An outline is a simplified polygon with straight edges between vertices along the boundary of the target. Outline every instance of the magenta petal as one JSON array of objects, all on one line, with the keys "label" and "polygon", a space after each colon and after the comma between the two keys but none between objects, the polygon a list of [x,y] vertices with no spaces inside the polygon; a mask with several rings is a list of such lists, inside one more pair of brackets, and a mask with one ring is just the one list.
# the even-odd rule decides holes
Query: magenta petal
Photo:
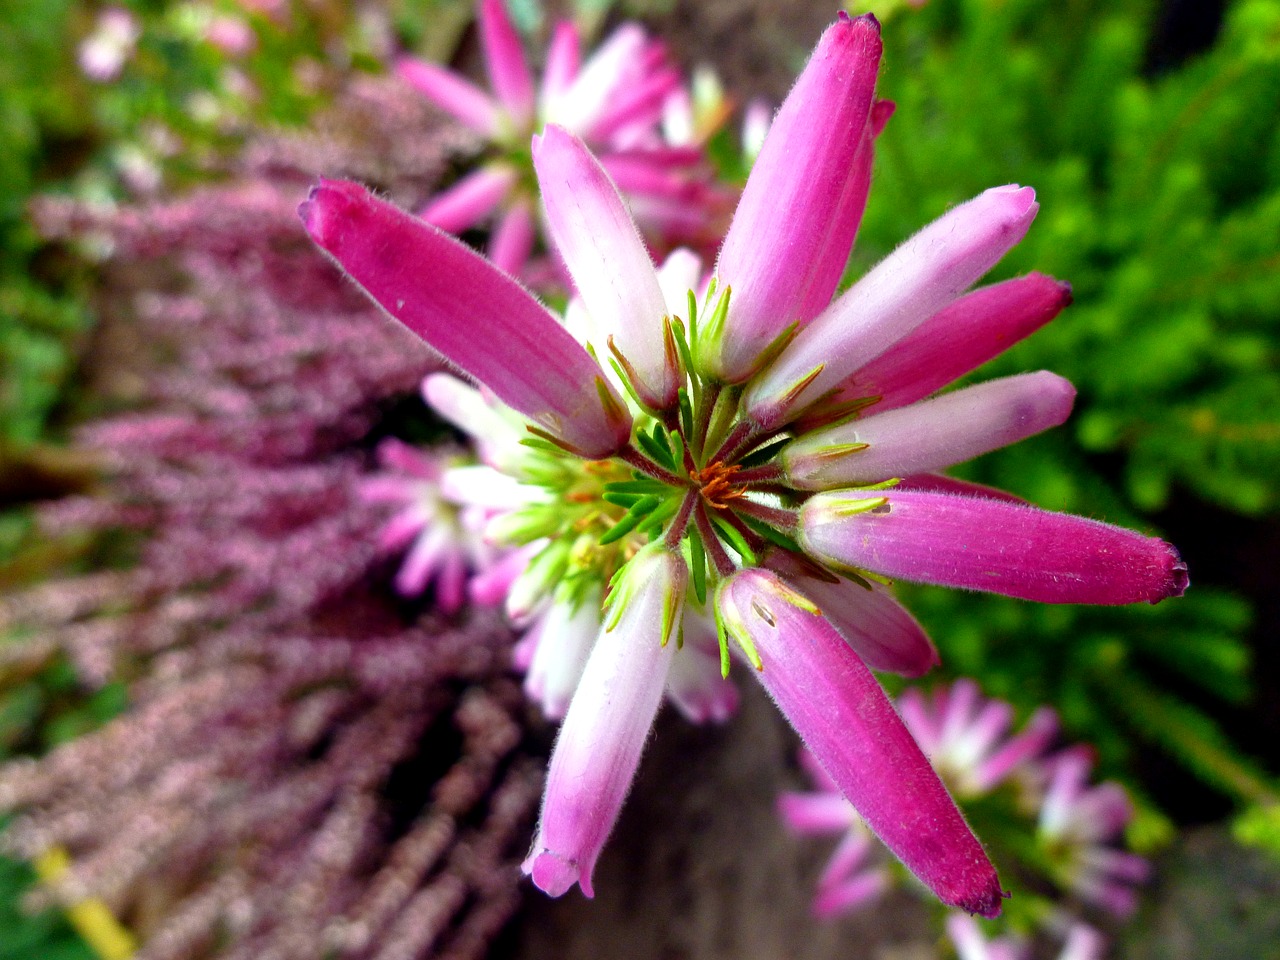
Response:
[{"label": "magenta petal", "polygon": [[920,624],[893,596],[889,588],[873,583],[870,590],[843,578],[838,584],[820,580],[810,575],[784,551],[774,551],[767,559],[768,566],[780,574],[821,609],[824,617],[836,628],[862,660],[873,670],[891,672],[911,677],[921,676],[940,662],[937,650]]},{"label": "magenta petal", "polygon": [[708,372],[728,382],[741,382],[754,372],[762,352],[790,323],[810,320],[802,311],[825,307],[839,279],[827,266],[847,259],[861,213],[865,174],[854,161],[864,140],[881,52],[879,25],[870,15],[854,19],[842,18],[825,31],[809,61],[775,117],[747,183],[715,267],[720,284],[733,290],[724,336],[699,351]]},{"label": "magenta petal", "polygon": [[998,915],[1002,893],[995,870],[940,781],[868,669],[833,628],[812,606],[769,571],[745,569],[723,582],[716,601],[727,629],[736,637],[746,635],[757,649],[762,665],[758,678],[824,768],[868,825],[895,855],[945,903],[988,916]]},{"label": "magenta petal", "polygon": [[449,188],[431,199],[421,213],[423,219],[445,231],[456,234],[474,226],[494,211],[516,183],[517,175],[515,168],[499,165],[482,168],[463,177]]},{"label": "magenta petal", "polygon": [[492,88],[506,109],[512,121],[519,127],[525,127],[533,118],[534,96],[533,80],[524,55],[520,38],[506,11],[504,0],[481,0],[479,18],[482,41]]},{"label": "magenta petal", "polygon": [[1026,500],[1001,489],[936,473],[926,473],[903,477],[895,489],[899,491],[906,491],[910,490],[953,494],[971,497],[982,497],[1007,501],[1012,503],[1027,504]]},{"label": "magenta petal", "polygon": [[878,482],[895,477],[940,470],[1026,438],[1065,422],[1074,401],[1075,389],[1068,381],[1050,372],[1040,371],[981,383],[900,408],[845,422],[801,436],[783,450],[782,461],[789,483],[802,489],[817,490]]},{"label": "magenta petal", "polygon": [[840,389],[834,401],[879,396],[877,411],[899,407],[922,399],[992,359],[1049,322],[1071,303],[1071,286],[1044,275],[1035,273],[971,291],[925,321],[918,329],[858,371]]},{"label": "magenta petal", "polygon": [[496,136],[500,128],[500,107],[490,96],[467,80],[440,66],[410,57],[400,57],[394,67],[400,77],[466,126],[487,138]]},{"label": "magenta petal", "polygon": [[1025,235],[1038,209],[1033,189],[1011,185],[987,190],[977,197],[950,210],[893,251],[800,332],[796,338],[749,389],[743,401],[752,419],[763,427],[780,426],[841,385],[854,372],[910,334],[980,278]]},{"label": "magenta petal", "polygon": [[426,223],[372,196],[365,188],[349,182],[322,180],[299,210],[310,236],[385,310],[449,360],[484,384],[497,396],[574,451],[593,460],[610,456],[630,442],[630,416],[596,363],[548,311],[514,281],[464,245]]},{"label": "magenta petal", "polygon": [[800,539],[807,552],[831,565],[866,569],[892,577],[1001,594],[1049,603],[1123,604],[1181,596],[1188,584],[1186,568],[1175,549],[1164,541],[1097,521],[997,500],[912,491],[847,491],[816,494],[800,511]]},{"label": "magenta petal", "polygon": [[[533,157],[552,237],[591,316],[593,327],[612,335],[613,345],[635,372],[637,394],[652,410],[670,409],[675,403],[680,380],[674,343],[664,337],[665,302],[653,263],[623,200],[602,166],[575,135],[551,123],[534,142]],[[608,345],[601,342],[595,347],[602,352]]]}]

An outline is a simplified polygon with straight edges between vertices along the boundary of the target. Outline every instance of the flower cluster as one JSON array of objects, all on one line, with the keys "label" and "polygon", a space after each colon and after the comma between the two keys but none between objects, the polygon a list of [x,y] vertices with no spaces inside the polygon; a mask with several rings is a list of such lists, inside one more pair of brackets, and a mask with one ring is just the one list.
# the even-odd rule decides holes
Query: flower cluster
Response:
[{"label": "flower cluster", "polygon": [[[1007,849],[1008,858],[1060,893],[1058,903],[1073,902],[1099,908],[1119,917],[1129,916],[1135,905],[1134,885],[1147,878],[1147,861],[1121,849],[1123,831],[1133,815],[1130,801],[1118,783],[1088,784],[1091,762],[1088,751],[1078,746],[1051,751],[1058,727],[1057,716],[1046,707],[1037,711],[1020,731],[1010,734],[1013,709],[1004,701],[983,699],[975,682],[967,679],[936,687],[928,697],[910,688],[895,703],[910,732],[963,807],[1002,800],[1000,822],[1015,835],[1012,842],[1000,835],[986,838],[996,846]],[[811,792],[788,792],[779,797],[779,815],[797,835],[836,835],[841,837],[818,881],[813,907],[818,917],[830,917],[868,904],[893,885],[895,877],[861,818],[808,750],[799,759],[815,789]],[[1053,932],[1069,931],[1066,956],[1100,956],[1103,937],[1061,905],[1048,908],[1038,919]],[[948,922],[948,930],[963,957],[1022,957],[1021,945],[977,947],[984,942],[977,927],[963,917]],[[1023,916],[1036,916],[1035,910],[1024,909]]]},{"label": "flower cluster", "polygon": [[[486,160],[428,203],[421,213],[427,221],[456,234],[496,217],[487,247],[490,260],[502,269],[519,276],[534,248],[538,199],[529,157],[529,138],[551,123],[573,132],[593,147],[653,241],[668,246],[683,243],[711,249],[718,238],[719,219],[731,194],[712,180],[704,162],[693,106],[663,47],[634,22],[620,25],[589,58],[582,60],[582,37],[573,21],[556,23],[540,86],[536,86],[517,33],[502,0],[479,0],[477,13],[492,94],[482,90],[463,77],[434,64],[407,56],[399,59],[398,74],[487,143]],[[677,143],[664,136],[664,131],[677,132]]]},{"label": "flower cluster", "polygon": [[[1186,568],[1168,543],[1096,521],[1041,510],[1001,493],[944,478],[937,471],[1063,422],[1073,402],[1071,385],[1044,371],[934,394],[1053,318],[1070,300],[1067,286],[1037,273],[967,292],[1025,234],[1039,208],[1029,187],[999,186],[950,211],[836,295],[868,194],[874,142],[893,109],[874,95],[881,47],[876,19],[841,17],[826,33],[770,127],[708,281],[688,252],[659,274],[610,171],[573,129],[550,122],[532,140],[532,160],[550,234],[582,304],[560,320],[509,276],[440,230],[345,181],[323,180],[300,211],[310,235],[379,305],[480,386],[449,381],[457,417],[512,494],[488,532],[533,555],[508,604],[544,616],[530,671],[550,640],[561,648],[542,676],[571,694],[549,772],[539,832],[525,867],[537,885],[556,896],[577,883],[590,895],[593,868],[622,804],[658,707],[676,675],[695,675],[706,690],[705,652],[717,653],[722,677],[735,656],[749,666],[869,828],[943,901],[986,916],[998,913],[1002,890],[991,863],[869,668],[920,674],[937,660],[933,645],[885,585],[895,577],[1056,603],[1153,603],[1186,589]],[[523,71],[493,73],[509,108],[533,109]],[[493,441],[484,425],[518,416],[527,434],[518,443]]]}]

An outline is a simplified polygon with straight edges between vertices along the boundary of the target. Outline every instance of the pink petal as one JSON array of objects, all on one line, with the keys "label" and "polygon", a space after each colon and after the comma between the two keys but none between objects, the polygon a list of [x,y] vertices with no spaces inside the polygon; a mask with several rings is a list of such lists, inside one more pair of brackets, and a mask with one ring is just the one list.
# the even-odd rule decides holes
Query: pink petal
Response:
[{"label": "pink petal", "polygon": [[516,184],[517,174],[514,168],[500,164],[484,167],[466,175],[446,190],[432,198],[421,213],[423,219],[445,231],[456,234],[475,226],[493,212]]},{"label": "pink petal", "polygon": [[573,82],[563,94],[548,103],[545,120],[560,125],[580,136],[589,131],[606,109],[610,98],[614,95],[626,76],[629,68],[642,56],[647,40],[643,29],[635,23],[624,23],[611,33],[582,65]]},{"label": "pink petal", "polygon": [[633,385],[642,400],[654,410],[670,409],[675,403],[680,381],[674,342],[668,351],[663,326],[666,306],[653,264],[627,209],[606,172],[578,138],[552,123],[534,141],[533,158],[553,239],[597,328],[612,334],[613,343],[639,377]]},{"label": "pink petal", "polygon": [[659,706],[676,643],[664,641],[663,628],[671,623],[673,599],[676,623],[685,589],[684,560],[661,550],[637,555],[630,563],[642,562],[630,572],[641,582],[614,628],[600,634],[573,699],[551,757],[538,833],[523,869],[542,890],[555,897],[564,893],[577,881],[587,897],[593,896],[591,878],[594,866],[623,804]]},{"label": "pink petal", "polygon": [[533,248],[536,232],[536,226],[533,213],[527,200],[521,198],[511,205],[495,226],[488,245],[488,256],[495,266],[513,276],[520,276]]},{"label": "pink petal", "polygon": [[520,38],[506,11],[504,0],[481,0],[479,15],[481,38],[492,88],[517,128],[523,128],[532,121],[534,101],[533,79],[525,59]]},{"label": "pink petal", "polygon": [[1164,541],[1097,521],[996,500],[920,492],[848,491],[815,494],[801,509],[800,539],[806,550],[825,563],[868,570],[898,578],[995,593],[1052,603],[1124,604],[1182,595],[1188,584],[1186,568],[1175,549]]},{"label": "pink petal", "polygon": [[832,626],[774,574],[760,569],[745,569],[723,581],[716,599],[727,630],[736,638],[749,637],[763,664],[756,676],[870,828],[902,862],[946,903],[988,916],[998,915],[1002,894],[996,873],[948,794],[873,677]]},{"label": "pink petal", "polygon": [[815,898],[813,906],[814,915],[820,919],[826,920],[855,909],[882,895],[889,887],[889,877],[882,871],[876,871],[859,874],[840,884],[827,887],[820,890]]},{"label": "pink petal", "polygon": [[624,405],[607,382],[600,368],[550,313],[514,281],[457,240],[375,197],[362,187],[349,182],[322,180],[299,210],[309,233],[379,305],[448,359],[491,389],[493,393],[580,455],[594,460],[610,456],[629,443],[631,422]]},{"label": "pink petal", "polygon": [[784,448],[782,460],[789,483],[802,489],[818,490],[878,482],[895,477],[934,471],[958,464],[1061,424],[1070,413],[1076,392],[1070,382],[1050,372],[1040,371],[981,383],[894,410],[875,414],[806,434]]},{"label": "pink petal", "polygon": [[824,616],[871,669],[896,673],[912,677],[921,676],[940,662],[936,648],[918,622],[893,596],[889,589],[874,582],[869,590],[848,580],[832,583],[808,575],[803,566],[781,551],[776,551],[768,557],[768,566],[780,574],[821,609]]},{"label": "pink petal", "polygon": [[970,777],[977,791],[986,792],[1001,782],[1017,769],[1041,755],[1058,732],[1057,716],[1051,708],[1040,708],[1033,715],[1022,730],[974,768]]},{"label": "pink petal", "polygon": [[498,103],[482,90],[456,74],[435,64],[409,57],[399,57],[394,68],[399,76],[467,127],[487,138],[496,138],[501,126],[501,112]]},{"label": "pink petal", "polygon": [[540,109],[544,116],[548,114],[548,105],[568,89],[579,69],[581,40],[576,26],[572,21],[558,21],[555,26],[546,56],[542,84]]},{"label": "pink petal", "polygon": [[817,835],[844,832],[857,823],[857,814],[847,800],[839,793],[808,793],[786,792],[779,796],[777,805],[778,815],[793,832],[802,835]]},{"label": "pink petal", "polygon": [[904,338],[975,282],[1024,236],[1038,209],[1031,188],[1009,186],[994,188],[944,214],[900,246],[813,320],[749,389],[743,401],[752,419],[765,428],[787,423],[809,405],[840,386],[848,376]]},{"label": "pink petal", "polygon": [[737,711],[739,695],[733,682],[722,676],[718,652],[691,646],[686,636],[686,643],[674,658],[668,676],[666,694],[688,722],[697,724],[725,722]]},{"label": "pink petal", "polygon": [[563,717],[578,687],[600,630],[600,597],[598,589],[576,604],[558,598],[541,618],[540,637],[527,673],[525,687],[530,698],[539,703],[545,716],[555,721]]},{"label": "pink petal", "polygon": [[1025,500],[1015,495],[993,487],[940,474],[928,473],[903,477],[895,489],[902,491],[912,490],[954,494],[971,497],[982,497],[1001,500],[1012,503],[1027,504]]},{"label": "pink petal", "polygon": [[660,118],[664,102],[671,92],[679,87],[680,75],[675,69],[668,68],[655,71],[637,79],[635,83],[620,88],[606,104],[600,116],[583,135],[593,142],[607,143],[623,129],[632,126],[650,127]]},{"label": "pink petal", "polygon": [[1041,274],[1033,274],[974,290],[928,318],[915,331],[856,372],[838,390],[831,403],[878,396],[877,412],[916,402],[982,365],[1048,323],[1071,302],[1071,286]]},{"label": "pink petal", "polygon": [[865,199],[867,172],[856,161],[868,123],[881,50],[878,22],[870,14],[853,20],[844,15],[824,33],[803,72],[775,117],[747,183],[722,248],[715,272],[721,285],[733,290],[723,336],[709,338],[700,348],[700,361],[709,373],[728,382],[741,382],[753,373],[765,348],[791,323],[811,320],[805,311],[826,306],[840,277],[830,265],[847,261]]}]

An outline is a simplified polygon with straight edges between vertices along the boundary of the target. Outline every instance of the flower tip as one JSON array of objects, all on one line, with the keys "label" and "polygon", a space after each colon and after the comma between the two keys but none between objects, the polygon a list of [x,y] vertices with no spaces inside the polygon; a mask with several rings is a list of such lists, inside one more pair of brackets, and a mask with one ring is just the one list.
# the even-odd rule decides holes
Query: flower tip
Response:
[{"label": "flower tip", "polygon": [[1165,599],[1181,597],[1189,587],[1190,581],[1187,566],[1174,546],[1170,544],[1164,544],[1168,549],[1170,561],[1169,572],[1164,592],[1150,600],[1150,603],[1155,604]]},{"label": "flower tip", "polygon": [[324,248],[335,232],[341,219],[341,211],[355,195],[364,193],[364,189],[358,185],[350,182],[325,178],[321,178],[310,189],[306,200],[299,204],[297,211],[307,233]]},{"label": "flower tip", "polygon": [[979,915],[987,919],[994,919],[1000,916],[1002,909],[1002,900],[1011,897],[1010,893],[1002,890],[998,881],[993,875],[991,888],[972,898],[961,901],[955,905],[972,915]]},{"label": "flower tip", "polygon": [[527,859],[521,867],[525,874],[530,876],[537,887],[551,897],[559,897],[566,893],[575,883],[579,884],[584,895],[589,898],[593,898],[594,894],[589,877],[583,874],[575,861],[566,859],[555,853],[545,850]]},{"label": "flower tip", "polygon": [[1061,308],[1066,308],[1074,303],[1074,298],[1073,287],[1071,283],[1066,281],[1059,281],[1059,286],[1061,301]]}]

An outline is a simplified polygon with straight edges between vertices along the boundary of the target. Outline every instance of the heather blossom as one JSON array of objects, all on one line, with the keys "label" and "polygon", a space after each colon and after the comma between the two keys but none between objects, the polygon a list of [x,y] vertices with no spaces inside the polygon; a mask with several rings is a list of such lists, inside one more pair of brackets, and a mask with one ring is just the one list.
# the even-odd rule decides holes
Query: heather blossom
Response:
[{"label": "heather blossom", "polygon": [[530,137],[551,122],[573,132],[591,146],[654,240],[711,245],[717,237],[717,216],[725,207],[726,194],[705,175],[702,147],[692,139],[674,145],[663,140],[662,125],[666,101],[681,90],[681,76],[668,60],[664,47],[635,23],[623,23],[584,61],[580,32],[572,21],[560,21],[554,27],[540,86],[536,85],[516,30],[501,0],[478,0],[478,18],[491,94],[454,72],[407,55],[396,64],[400,76],[487,143],[486,162],[432,199],[421,212],[427,221],[451,233],[461,233],[495,217],[487,252],[493,263],[517,276],[532,253],[537,231],[537,197],[529,155]]},{"label": "heather blossom", "polygon": [[514,280],[441,231],[347,182],[323,180],[300,211],[309,233],[376,302],[500,402],[525,417],[524,457],[513,468],[520,485],[541,490],[490,526],[514,544],[540,544],[522,579],[530,608],[568,598],[582,611],[582,666],[550,765],[539,830],[525,868],[539,888],[558,896],[576,883],[590,896],[593,868],[625,797],[671,671],[698,650],[701,624],[714,624],[722,674],[734,656],[746,662],[864,822],[941,901],[987,916],[998,914],[1003,891],[990,861],[870,670],[922,673],[937,661],[932,643],[884,584],[890,576],[1059,603],[1156,602],[1186,589],[1185,567],[1169,544],[1103,523],[1042,510],[936,474],[938,470],[1063,422],[1074,398],[1070,384],[1048,372],[1030,373],[929,397],[1052,318],[1069,300],[1065,285],[1037,273],[964,294],[1024,235],[1037,211],[1033,190],[1012,185],[989,190],[926,227],[834,300],[868,193],[874,139],[892,110],[873,96],[881,49],[877,20],[842,16],[824,35],[770,128],[706,288],[686,288],[683,312],[673,307],[610,174],[572,131],[549,123],[531,151],[550,232],[589,316],[581,340]]},{"label": "heather blossom", "polygon": [[435,606],[450,616],[460,611],[468,598],[468,580],[498,563],[501,553],[480,536],[486,519],[483,509],[460,504],[449,498],[443,489],[451,470],[462,466],[462,455],[422,451],[391,437],[381,442],[376,453],[383,471],[361,481],[359,493],[366,502],[391,504],[398,508],[380,532],[380,547],[387,552],[405,551],[405,556],[393,582],[398,593],[409,598],[423,593],[429,585],[434,587]]}]

